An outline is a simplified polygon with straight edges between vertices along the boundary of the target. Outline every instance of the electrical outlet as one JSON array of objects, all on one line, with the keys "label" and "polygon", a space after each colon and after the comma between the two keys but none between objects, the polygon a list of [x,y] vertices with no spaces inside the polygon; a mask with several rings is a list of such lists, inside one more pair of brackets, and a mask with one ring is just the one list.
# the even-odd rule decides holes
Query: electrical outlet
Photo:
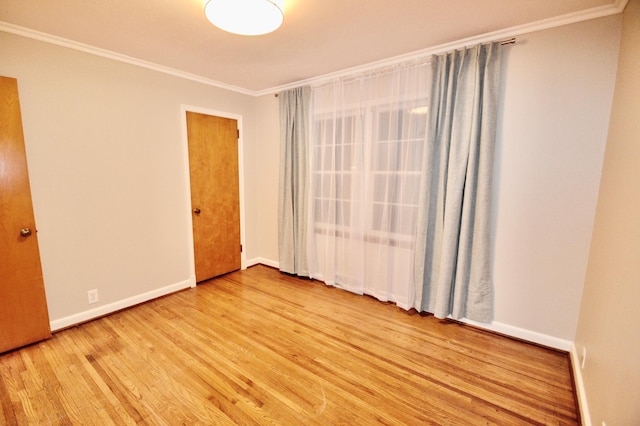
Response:
[{"label": "electrical outlet", "polygon": [[99,300],[98,290],[96,289],[94,289],[87,292],[88,299],[88,303],[91,304],[97,303]]},{"label": "electrical outlet", "polygon": [[586,347],[583,347],[581,361],[581,369],[584,369],[585,367],[587,352]]}]

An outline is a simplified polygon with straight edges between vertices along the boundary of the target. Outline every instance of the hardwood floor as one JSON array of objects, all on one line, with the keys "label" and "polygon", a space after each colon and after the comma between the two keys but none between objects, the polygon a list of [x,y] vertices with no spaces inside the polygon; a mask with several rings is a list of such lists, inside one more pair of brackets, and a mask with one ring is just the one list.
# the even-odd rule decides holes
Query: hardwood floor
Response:
[{"label": "hardwood floor", "polygon": [[0,420],[9,425],[46,424],[59,425],[151,424],[155,425],[292,424],[321,425],[425,424],[470,425],[575,424],[579,423],[568,355],[447,321],[442,321],[314,282],[296,279],[262,265],[209,281],[196,287],[55,334],[50,340],[0,356]]}]

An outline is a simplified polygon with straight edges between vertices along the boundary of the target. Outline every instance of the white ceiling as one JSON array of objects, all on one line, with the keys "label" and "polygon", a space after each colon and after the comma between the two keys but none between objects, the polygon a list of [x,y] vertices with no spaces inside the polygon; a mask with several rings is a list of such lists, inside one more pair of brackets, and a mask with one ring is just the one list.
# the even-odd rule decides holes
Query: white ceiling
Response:
[{"label": "white ceiling", "polygon": [[203,13],[203,0],[1,0],[0,8],[0,30],[41,38],[43,33],[197,76],[208,82],[255,94],[262,93],[315,77],[487,34],[512,35],[562,22],[569,22],[620,12],[627,0],[285,0],[285,16],[283,26],[275,32],[264,36],[248,37],[225,33],[209,23]]}]

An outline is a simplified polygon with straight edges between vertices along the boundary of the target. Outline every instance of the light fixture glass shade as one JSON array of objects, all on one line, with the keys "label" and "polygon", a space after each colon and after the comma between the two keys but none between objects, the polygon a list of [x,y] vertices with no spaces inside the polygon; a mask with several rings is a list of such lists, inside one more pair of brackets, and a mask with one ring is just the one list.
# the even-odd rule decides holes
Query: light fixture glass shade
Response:
[{"label": "light fixture glass shade", "polygon": [[242,35],[259,35],[271,32],[279,28],[283,21],[283,4],[284,0],[208,0],[205,5],[205,14],[208,20],[216,26],[225,31]]}]

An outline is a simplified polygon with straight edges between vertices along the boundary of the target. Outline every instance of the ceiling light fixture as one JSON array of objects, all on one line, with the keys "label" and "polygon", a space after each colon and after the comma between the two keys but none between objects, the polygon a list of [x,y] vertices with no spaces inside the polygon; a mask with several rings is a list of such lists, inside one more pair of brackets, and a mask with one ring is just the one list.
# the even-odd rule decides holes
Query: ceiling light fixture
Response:
[{"label": "ceiling light fixture", "polygon": [[284,9],[283,4],[285,0],[207,0],[205,7],[205,15],[210,22],[221,29],[235,34],[246,35],[260,35],[269,33],[279,28],[283,21]]}]

